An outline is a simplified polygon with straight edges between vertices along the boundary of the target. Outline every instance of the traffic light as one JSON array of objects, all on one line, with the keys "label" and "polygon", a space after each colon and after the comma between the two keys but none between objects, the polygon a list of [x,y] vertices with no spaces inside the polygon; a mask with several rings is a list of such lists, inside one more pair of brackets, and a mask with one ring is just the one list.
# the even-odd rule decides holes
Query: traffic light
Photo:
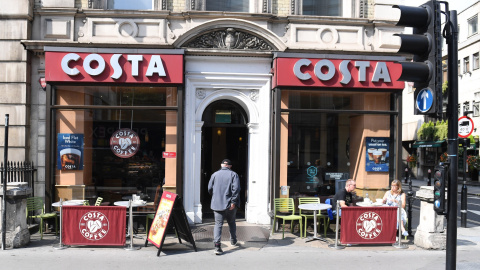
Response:
[{"label": "traffic light", "polygon": [[401,14],[399,20],[396,25],[409,27],[413,27],[413,34],[394,34],[400,37],[401,41],[400,52],[413,54],[413,62],[399,62],[402,66],[402,73],[398,80],[414,82],[415,91],[414,94],[415,104],[414,115],[428,115],[432,117],[440,117],[443,111],[442,92],[442,73],[441,52],[442,48],[441,29],[440,4],[434,0],[429,1],[418,7],[395,5],[392,7],[400,9]]},{"label": "traffic light", "polygon": [[445,189],[447,177],[448,177],[448,167],[444,165],[437,165],[434,170],[434,209],[437,214],[441,215],[445,215],[446,213],[445,209],[446,209]]}]

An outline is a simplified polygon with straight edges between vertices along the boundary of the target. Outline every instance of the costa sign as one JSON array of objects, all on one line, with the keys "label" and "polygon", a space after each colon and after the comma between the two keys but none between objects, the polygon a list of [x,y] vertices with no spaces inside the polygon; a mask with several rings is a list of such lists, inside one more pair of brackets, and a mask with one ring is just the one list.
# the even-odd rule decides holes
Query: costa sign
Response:
[{"label": "costa sign", "polygon": [[46,75],[45,77],[47,82],[85,82],[110,83],[115,82],[138,83],[160,83],[179,84],[183,83],[183,55],[162,54],[108,54],[65,52],[46,52]]},{"label": "costa sign", "polygon": [[321,87],[344,88],[370,88],[397,89],[399,90],[404,88],[404,82],[397,81],[401,74],[401,65],[387,61],[352,60],[344,59],[317,59],[295,58],[276,58],[274,64],[274,87],[287,87],[291,86],[304,87]]},{"label": "costa sign", "polygon": [[120,129],[114,132],[110,139],[110,146],[113,153],[117,156],[121,158],[128,158],[134,156],[138,151],[140,147],[140,139],[136,133],[133,130],[124,128],[126,129]]}]

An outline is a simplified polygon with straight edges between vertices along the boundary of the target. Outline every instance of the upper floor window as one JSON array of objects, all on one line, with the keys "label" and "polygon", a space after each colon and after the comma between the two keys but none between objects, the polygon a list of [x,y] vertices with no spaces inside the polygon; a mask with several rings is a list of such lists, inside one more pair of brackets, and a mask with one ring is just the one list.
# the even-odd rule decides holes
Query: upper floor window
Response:
[{"label": "upper floor window", "polygon": [[475,16],[469,19],[468,20],[468,35],[470,36],[477,33],[478,31],[478,17],[476,14]]},{"label": "upper floor window", "polygon": [[342,16],[342,5],[343,1],[333,0],[302,0],[302,15],[306,15],[329,16]]},{"label": "upper floor window", "polygon": [[474,54],[473,55],[472,69],[474,70],[478,69],[480,64],[479,61],[479,54],[478,52]]},{"label": "upper floor window", "polygon": [[464,60],[464,73],[468,73],[470,70],[469,61],[469,57],[465,57]]},{"label": "upper floor window", "polygon": [[219,11],[238,12],[249,12],[249,0],[205,0],[205,10],[210,11]]},{"label": "upper floor window", "polygon": [[110,9],[134,10],[153,10],[154,8],[154,0],[137,0],[133,1],[129,0],[108,0],[107,3],[107,8]]}]

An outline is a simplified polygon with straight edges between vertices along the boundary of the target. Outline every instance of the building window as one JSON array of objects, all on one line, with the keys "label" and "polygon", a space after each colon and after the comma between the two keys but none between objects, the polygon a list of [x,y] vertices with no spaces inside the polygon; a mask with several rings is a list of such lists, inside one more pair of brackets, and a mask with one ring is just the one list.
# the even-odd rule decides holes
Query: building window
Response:
[{"label": "building window", "polygon": [[468,20],[468,35],[470,36],[476,34],[478,31],[478,17],[476,14],[475,16],[469,19]]},{"label": "building window", "polygon": [[473,116],[476,117],[480,116],[480,102],[478,101],[473,101]]},{"label": "building window", "polygon": [[249,12],[249,0],[239,0],[241,1],[235,0],[205,0],[205,10],[210,11],[218,11],[239,12]]},{"label": "building window", "polygon": [[479,54],[478,52],[474,54],[473,55],[472,69],[475,70],[479,68]]},{"label": "building window", "polygon": [[467,102],[464,102],[463,107],[463,113],[464,113],[470,110],[469,105],[469,101],[465,101]]},{"label": "building window", "polygon": [[302,15],[307,15],[328,16],[342,16],[342,1],[330,0],[302,0]]},{"label": "building window", "polygon": [[111,9],[130,10],[153,10],[154,8],[154,0],[138,0],[134,1],[126,0],[108,0],[108,2],[107,9]]},{"label": "building window", "polygon": [[461,62],[459,59],[457,65],[458,63],[458,73],[460,76],[461,72]]},{"label": "building window", "polygon": [[464,73],[468,73],[470,71],[469,62],[469,57],[465,57],[464,60]]}]

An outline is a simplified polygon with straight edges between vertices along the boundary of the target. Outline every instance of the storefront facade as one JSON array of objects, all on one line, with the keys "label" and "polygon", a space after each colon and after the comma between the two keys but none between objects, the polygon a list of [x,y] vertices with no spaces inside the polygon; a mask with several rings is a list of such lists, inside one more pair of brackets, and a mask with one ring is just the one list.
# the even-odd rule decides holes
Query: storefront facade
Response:
[{"label": "storefront facade", "polygon": [[[351,5],[327,16],[302,16],[299,7],[283,10],[282,6],[293,7],[289,1],[250,1],[247,11],[228,12],[199,10],[198,1],[190,1],[186,7],[184,1],[155,1],[152,10],[119,10],[98,6],[95,1],[68,1],[59,6],[52,1],[34,4],[33,34],[20,42],[26,49],[31,98],[31,119],[41,119],[26,132],[31,142],[25,149],[26,156],[39,162],[39,178],[36,184],[36,194],[44,194],[47,203],[60,199],[88,199],[102,196],[106,204],[123,199],[130,194],[141,194],[151,203],[159,186],[181,195],[189,222],[200,223],[211,217],[210,200],[206,187],[211,174],[218,169],[221,160],[226,157],[233,161],[233,169],[240,175],[242,206],[238,214],[250,223],[271,224],[272,198],[284,196],[280,187],[288,187],[287,196],[331,196],[347,177],[357,179],[357,195],[388,187],[390,181],[400,176],[399,166],[401,97],[404,84],[396,81],[400,71],[395,62],[405,58],[396,54],[399,42],[391,37],[402,30],[388,23],[391,18],[382,11],[376,17]],[[41,79],[46,79],[46,92],[35,84]],[[380,10],[391,10],[388,4],[375,3]]]}]

